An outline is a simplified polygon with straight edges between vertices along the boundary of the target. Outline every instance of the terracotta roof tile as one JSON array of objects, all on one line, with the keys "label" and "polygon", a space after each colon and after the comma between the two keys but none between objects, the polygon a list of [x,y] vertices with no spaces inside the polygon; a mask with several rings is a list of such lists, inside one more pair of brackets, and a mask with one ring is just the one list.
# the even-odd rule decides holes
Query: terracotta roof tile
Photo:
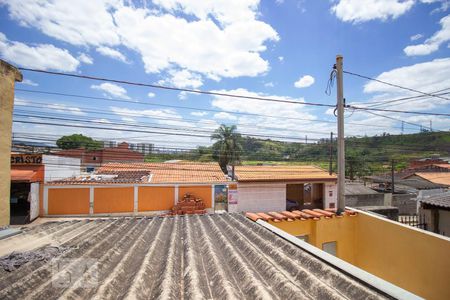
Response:
[{"label": "terracotta roof tile", "polygon": [[236,166],[234,171],[239,182],[275,181],[312,181],[316,180],[325,181],[335,181],[337,177],[333,174],[331,175],[326,171],[320,168],[314,166],[294,165],[284,166],[280,165],[274,166]]},{"label": "terracotta roof tile", "polygon": [[414,174],[414,175],[418,176],[433,183],[446,185],[450,186],[450,172],[418,172]]},{"label": "terracotta roof tile", "polygon": [[[316,209],[312,210],[306,209],[301,210],[303,211],[297,210],[292,211],[272,212],[265,213],[259,212],[255,213],[249,212],[245,213],[246,217],[254,221],[261,219],[267,222],[268,221],[280,222],[285,221],[294,221],[295,219],[306,220],[308,219],[319,220],[323,217],[326,218],[338,217],[342,217],[335,214],[335,211],[329,210]],[[344,215],[347,216],[355,216],[358,214],[355,211],[346,209]]]}]

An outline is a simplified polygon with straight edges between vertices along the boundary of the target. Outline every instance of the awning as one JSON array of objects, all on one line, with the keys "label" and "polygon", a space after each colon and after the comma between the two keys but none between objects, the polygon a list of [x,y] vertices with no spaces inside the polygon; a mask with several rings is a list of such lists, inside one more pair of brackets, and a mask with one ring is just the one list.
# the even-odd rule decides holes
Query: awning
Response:
[{"label": "awning", "polygon": [[14,182],[32,182],[36,181],[36,173],[38,172],[31,170],[22,170],[12,169],[11,172],[11,181]]}]

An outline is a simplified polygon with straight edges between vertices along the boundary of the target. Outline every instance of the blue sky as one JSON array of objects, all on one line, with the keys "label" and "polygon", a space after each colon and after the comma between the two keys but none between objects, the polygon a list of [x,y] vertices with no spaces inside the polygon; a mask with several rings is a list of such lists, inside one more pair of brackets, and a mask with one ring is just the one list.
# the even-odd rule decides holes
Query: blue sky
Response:
[{"label": "blue sky", "polygon": [[[427,92],[450,88],[450,1],[415,0],[267,1],[247,0],[225,1],[170,0],[142,1],[97,0],[87,1],[0,1],[0,57],[17,66],[149,83],[184,88],[321,103],[336,104],[335,89],[329,97],[324,92],[336,54],[343,54],[346,70]],[[114,128],[118,131],[61,126],[14,123],[14,133],[19,137],[25,134],[40,135],[49,139],[60,135],[79,132],[103,139],[153,142],[160,146],[189,148],[210,143],[208,134],[221,123],[237,124],[240,132],[261,136],[275,136],[292,141],[304,141],[306,134],[310,140],[328,137],[330,131],[336,131],[332,109],[314,108],[308,106],[209,96],[39,74],[24,71],[25,82],[16,85],[18,89],[92,96],[125,102],[78,98],[16,91],[16,120]],[[450,100],[426,97],[384,106],[383,101],[418,94],[346,75],[344,79],[344,93],[348,103],[365,107],[374,101],[381,102],[378,108],[435,112],[449,112]],[[432,120],[433,129],[449,130],[449,119],[444,117],[381,113],[398,121],[350,109],[347,114],[346,135],[369,135],[401,132],[401,120],[427,127]],[[419,132],[419,126],[405,124],[404,133]],[[182,106],[194,109],[182,109],[167,106]],[[150,132],[131,132],[132,128]],[[48,117],[72,119],[64,121]]]}]

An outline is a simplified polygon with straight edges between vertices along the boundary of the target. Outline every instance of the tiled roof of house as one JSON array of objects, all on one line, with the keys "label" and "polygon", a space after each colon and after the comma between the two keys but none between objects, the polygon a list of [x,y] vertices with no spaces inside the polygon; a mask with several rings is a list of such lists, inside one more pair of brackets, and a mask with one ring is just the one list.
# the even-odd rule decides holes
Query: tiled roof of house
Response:
[{"label": "tiled roof of house", "polygon": [[336,181],[337,179],[336,174],[329,175],[329,173],[320,168],[314,166],[296,165],[290,165],[286,166],[282,165],[276,165],[272,166],[235,166],[235,172],[238,182],[281,181],[312,181],[316,180],[325,181]]},{"label": "tiled roof of house", "polygon": [[[304,220],[311,219],[318,220],[322,218],[342,217],[337,215],[336,216],[336,211],[332,209],[328,209],[324,210],[320,209],[304,209],[302,210],[285,211],[277,212],[266,212],[268,213],[258,212],[255,213],[251,212],[246,212],[246,217],[256,222],[257,220],[261,219],[265,221],[269,221],[278,222],[285,221]],[[357,212],[350,210],[346,210],[343,216],[356,216]]]},{"label": "tiled roof of house", "polygon": [[450,169],[450,164],[433,164],[433,166],[437,166],[437,167],[446,169]]},{"label": "tiled roof of house", "polygon": [[433,183],[450,186],[450,172],[418,172],[413,174]]},{"label": "tiled roof of house", "polygon": [[[133,299],[382,299],[387,297],[365,281],[353,277],[325,260],[319,258],[262,227],[239,214],[138,218],[116,218],[47,223],[26,229],[24,233],[10,238],[0,243],[0,256],[14,252],[12,259],[23,254],[29,261],[11,272],[0,270],[0,299],[93,299],[127,298]],[[36,253],[46,253],[51,259],[43,259]],[[2,259],[2,266],[8,265],[8,259]],[[53,244],[49,246],[48,241],[59,241]]]},{"label": "tiled roof of house", "polygon": [[445,192],[447,193],[444,193],[432,196],[423,200],[421,200],[421,202],[428,205],[437,207],[450,208],[450,192]]},{"label": "tiled roof of house", "polygon": [[180,162],[175,163],[108,163],[101,166],[97,171],[98,174],[110,174],[115,172],[132,171],[136,170],[145,171],[149,171],[151,175],[150,183],[203,183],[226,182],[227,180],[219,165],[216,163],[181,162]]}]

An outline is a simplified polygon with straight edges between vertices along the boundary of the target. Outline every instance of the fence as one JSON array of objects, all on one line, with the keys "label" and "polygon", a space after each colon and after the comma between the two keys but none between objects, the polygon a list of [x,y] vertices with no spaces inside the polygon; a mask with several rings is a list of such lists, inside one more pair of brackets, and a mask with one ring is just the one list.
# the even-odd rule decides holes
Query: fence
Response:
[{"label": "fence", "polygon": [[403,224],[414,227],[422,229],[427,230],[427,224],[424,215],[400,215],[398,221]]}]

